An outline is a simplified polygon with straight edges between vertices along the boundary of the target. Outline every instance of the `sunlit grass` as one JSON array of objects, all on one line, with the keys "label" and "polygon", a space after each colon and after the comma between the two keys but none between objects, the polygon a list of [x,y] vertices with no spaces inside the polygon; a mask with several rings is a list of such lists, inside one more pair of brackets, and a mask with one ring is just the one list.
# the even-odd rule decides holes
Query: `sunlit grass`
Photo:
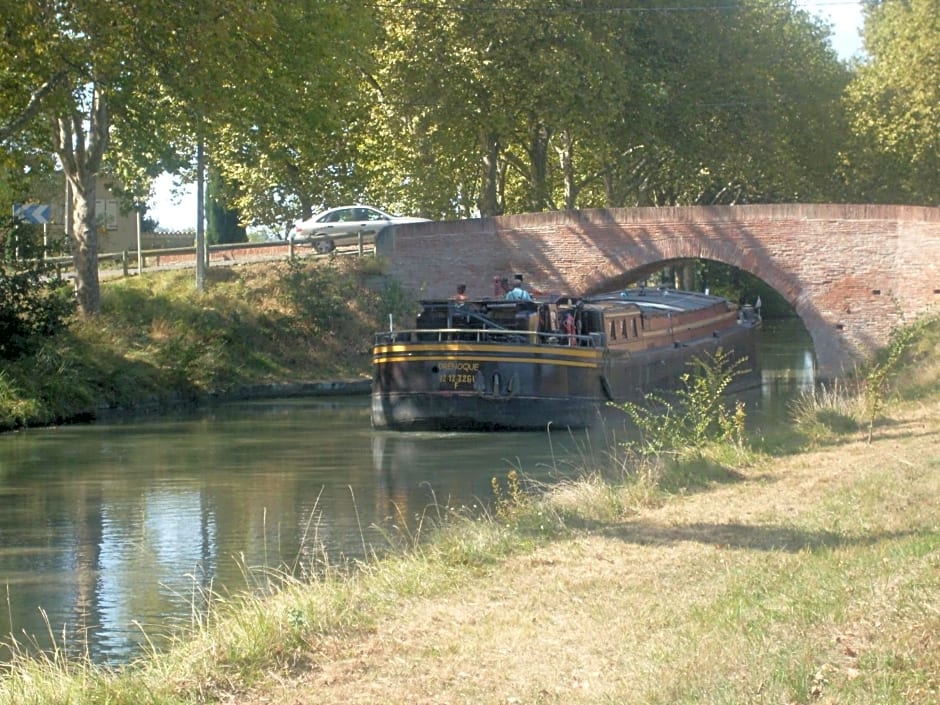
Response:
[{"label": "sunlit grass", "polygon": [[192,274],[173,271],[102,282],[101,315],[91,319],[76,318],[67,329],[44,341],[35,355],[5,364],[0,382],[0,429],[92,416],[98,407],[130,408],[178,404],[206,396],[230,393],[244,385],[274,382],[337,379],[359,379],[369,374],[371,333],[384,327],[389,310],[398,314],[411,299],[394,286],[378,293],[361,282],[378,264],[371,258],[286,264],[270,263],[232,268],[213,268],[208,272],[206,292],[196,293]]},{"label": "sunlit grass", "polygon": [[[95,665],[64,647],[65,637],[50,635],[59,646],[41,653],[16,641],[0,679],[0,705],[173,704],[239,701],[243,694],[257,691],[252,703],[270,701],[266,689],[287,688],[284,702],[345,702],[325,681],[312,693],[308,675],[332,663],[355,660],[370,683],[383,677],[383,702],[424,702],[459,689],[464,702],[628,702],[711,705],[749,702],[932,705],[940,700],[940,504],[940,456],[935,448],[937,399],[916,389],[912,378],[931,386],[937,375],[936,337],[926,330],[903,363],[917,368],[908,375],[900,367],[871,446],[863,444],[867,404],[848,387],[823,389],[797,403],[795,445],[810,446],[813,453],[764,455],[733,434],[653,457],[616,443],[612,452],[583,449],[579,472],[549,487],[529,481],[519,469],[494,479],[493,496],[467,508],[436,504],[384,527],[389,550],[353,564],[331,561],[310,537],[317,559],[310,565],[246,571],[246,592],[231,595],[195,594],[192,624],[170,636],[151,634],[151,650],[125,667]],[[210,313],[181,300],[174,317],[148,299],[161,288],[173,292],[180,282],[125,285],[142,287],[141,299],[97,335],[108,355],[91,362],[90,329],[38,356],[32,365],[75,386],[72,398],[46,399],[43,414],[101,397],[85,375],[119,360],[124,385],[158,379],[170,344],[188,361],[181,383],[211,384],[200,349],[224,356],[218,347],[194,348],[179,320],[237,327],[237,315]],[[0,399],[12,410],[32,388],[24,371],[0,374]],[[233,279],[220,288],[244,297],[244,285]],[[284,300],[268,301],[264,315],[276,318]],[[113,347],[133,339],[133,355],[118,355]],[[228,331],[223,349],[242,335]],[[240,377],[264,374],[255,367]]]}]

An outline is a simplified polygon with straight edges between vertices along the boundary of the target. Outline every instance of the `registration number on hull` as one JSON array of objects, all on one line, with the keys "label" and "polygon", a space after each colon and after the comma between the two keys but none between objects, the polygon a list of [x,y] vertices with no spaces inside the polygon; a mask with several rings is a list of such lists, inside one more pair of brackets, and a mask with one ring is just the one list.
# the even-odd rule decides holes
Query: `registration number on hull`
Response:
[{"label": "registration number on hull", "polygon": [[442,362],[435,366],[439,381],[439,387],[442,388],[457,390],[464,389],[474,389],[477,376],[480,371],[480,362]]}]

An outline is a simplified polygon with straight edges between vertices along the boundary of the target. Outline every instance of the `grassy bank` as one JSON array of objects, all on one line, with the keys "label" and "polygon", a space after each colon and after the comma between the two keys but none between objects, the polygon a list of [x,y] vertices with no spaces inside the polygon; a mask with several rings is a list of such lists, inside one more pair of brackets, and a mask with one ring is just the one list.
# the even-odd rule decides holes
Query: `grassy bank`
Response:
[{"label": "grassy bank", "polygon": [[616,478],[590,472],[542,497],[502,477],[497,514],[481,519],[441,507],[429,520],[438,527],[435,539],[395,558],[365,565],[352,575],[336,569],[310,584],[274,578],[280,589],[274,596],[219,603],[193,632],[182,635],[175,646],[115,672],[65,660],[18,660],[0,682],[0,703],[237,703],[247,705],[307,703],[829,703],[930,704],[940,697],[940,461],[938,402],[925,400],[892,409],[870,445],[861,432],[835,437],[811,451],[778,457],[741,452],[735,465],[721,452],[724,473],[707,483],[685,483],[690,465],[718,462],[708,449],[675,462],[625,470]]},{"label": "grassy bank", "polygon": [[852,385],[826,391],[798,408],[799,426],[749,443],[713,444],[640,458],[626,448],[586,463],[581,477],[543,492],[515,476],[497,478],[493,513],[482,517],[464,508],[433,507],[423,519],[425,529],[400,527],[389,535],[406,551],[349,572],[324,560],[322,578],[308,583],[272,574],[272,595],[218,600],[196,626],[169,647],[115,671],[51,654],[42,660],[20,655],[0,679],[0,705],[234,703],[240,705],[319,703],[647,703],[655,704],[822,703],[932,704],[940,700],[940,400],[937,326],[920,324],[892,358],[890,351]]},{"label": "grassy bank", "polygon": [[156,409],[217,395],[234,394],[248,386],[324,380],[361,379],[369,374],[371,333],[387,325],[387,313],[410,315],[408,298],[398,287],[376,290],[366,285],[381,269],[381,263],[371,258],[338,259],[209,268],[205,293],[196,293],[192,270],[153,273],[143,277],[101,282],[102,314],[93,320],[73,319],[68,328],[42,344],[34,355],[0,366],[0,429],[93,417],[105,409]]}]

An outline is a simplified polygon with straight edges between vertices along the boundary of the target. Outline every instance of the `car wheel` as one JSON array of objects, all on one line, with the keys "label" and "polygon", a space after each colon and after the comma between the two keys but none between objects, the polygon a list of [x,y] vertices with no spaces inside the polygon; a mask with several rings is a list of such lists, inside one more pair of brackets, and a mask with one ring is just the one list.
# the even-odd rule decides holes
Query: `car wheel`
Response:
[{"label": "car wheel", "polygon": [[335,249],[335,243],[330,239],[323,239],[315,242],[314,246],[318,254],[328,254]]}]

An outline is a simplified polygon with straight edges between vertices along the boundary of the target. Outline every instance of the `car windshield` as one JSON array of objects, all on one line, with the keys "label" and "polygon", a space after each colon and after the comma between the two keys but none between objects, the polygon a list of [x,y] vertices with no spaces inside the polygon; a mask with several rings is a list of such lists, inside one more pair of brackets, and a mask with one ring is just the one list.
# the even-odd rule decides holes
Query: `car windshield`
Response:
[{"label": "car windshield", "polygon": [[385,216],[378,211],[366,208],[355,209],[357,213],[356,220],[366,220],[370,221],[385,220]]}]

